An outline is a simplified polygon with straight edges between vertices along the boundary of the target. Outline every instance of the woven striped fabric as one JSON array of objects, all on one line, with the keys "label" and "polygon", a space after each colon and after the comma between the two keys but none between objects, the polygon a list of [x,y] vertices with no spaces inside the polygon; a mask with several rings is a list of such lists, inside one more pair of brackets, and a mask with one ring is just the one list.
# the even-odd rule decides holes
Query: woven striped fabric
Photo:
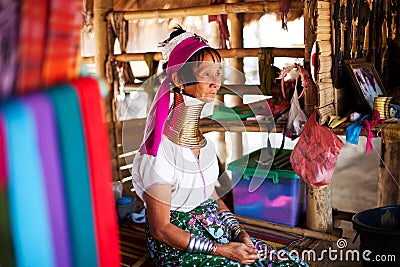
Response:
[{"label": "woven striped fabric", "polygon": [[20,0],[20,6],[19,39],[19,47],[18,60],[19,64],[18,68],[17,85],[17,93],[20,95],[39,88],[41,81],[41,75],[42,63],[44,55],[45,47],[47,20],[48,0]]},{"label": "woven striped fabric", "polygon": [[76,0],[65,1],[61,0],[52,0],[50,4],[48,20],[46,46],[42,70],[42,83],[47,86],[67,80],[70,80],[77,77],[78,73],[78,68],[77,61],[79,56],[80,38],[80,31],[82,23],[82,1]]}]

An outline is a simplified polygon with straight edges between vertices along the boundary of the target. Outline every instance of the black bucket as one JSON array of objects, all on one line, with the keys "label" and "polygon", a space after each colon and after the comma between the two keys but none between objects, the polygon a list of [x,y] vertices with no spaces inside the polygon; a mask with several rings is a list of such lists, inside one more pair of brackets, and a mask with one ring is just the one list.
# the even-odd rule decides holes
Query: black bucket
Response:
[{"label": "black bucket", "polygon": [[392,266],[400,266],[400,206],[387,206],[363,211],[354,215],[352,219],[353,227],[360,236],[360,257],[363,266],[383,266],[387,267]]}]

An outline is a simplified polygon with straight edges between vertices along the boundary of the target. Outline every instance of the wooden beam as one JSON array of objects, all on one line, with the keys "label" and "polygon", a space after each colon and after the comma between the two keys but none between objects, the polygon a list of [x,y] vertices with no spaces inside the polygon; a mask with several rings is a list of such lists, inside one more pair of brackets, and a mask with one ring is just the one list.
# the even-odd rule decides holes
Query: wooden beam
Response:
[{"label": "wooden beam", "polygon": [[[216,49],[220,54],[222,58],[234,58],[253,57],[257,57],[261,50],[260,48],[233,48],[231,49]],[[272,48],[272,55],[275,57],[285,57],[300,58],[304,58],[304,48]],[[122,62],[139,61],[144,61],[146,53],[126,53],[124,54],[115,55],[115,60]],[[153,58],[155,61],[159,61],[163,60],[161,52],[155,52]]]},{"label": "wooden beam", "polygon": [[[269,13],[279,11],[280,1],[260,1],[258,2],[247,2],[231,4],[225,4],[202,6],[182,8],[170,9],[147,10],[131,11],[118,11],[124,14],[123,15],[125,20],[151,19],[156,18],[163,19],[167,18],[192,16],[213,15],[225,14],[232,13]],[[294,1],[290,3],[290,10],[294,10],[303,9],[303,5],[302,1]]]}]

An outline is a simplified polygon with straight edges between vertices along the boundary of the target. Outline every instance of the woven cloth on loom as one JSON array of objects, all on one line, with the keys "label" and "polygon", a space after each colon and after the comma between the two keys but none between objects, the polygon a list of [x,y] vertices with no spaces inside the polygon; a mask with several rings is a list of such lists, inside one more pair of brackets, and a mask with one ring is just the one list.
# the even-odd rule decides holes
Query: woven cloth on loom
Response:
[{"label": "woven cloth on loom", "polygon": [[[120,237],[121,261],[121,266],[131,266],[136,263],[136,266],[156,266],[148,256],[146,237],[144,229],[145,224],[137,224],[126,220],[120,223],[119,232]],[[245,223],[241,223],[241,226],[252,236],[258,239],[265,241],[278,249],[281,248],[286,248],[289,250],[296,250],[300,252],[305,249],[311,249],[315,248],[318,242],[317,240],[310,238],[304,238],[300,236],[271,229],[258,227]],[[143,265],[137,264],[141,261]]]}]

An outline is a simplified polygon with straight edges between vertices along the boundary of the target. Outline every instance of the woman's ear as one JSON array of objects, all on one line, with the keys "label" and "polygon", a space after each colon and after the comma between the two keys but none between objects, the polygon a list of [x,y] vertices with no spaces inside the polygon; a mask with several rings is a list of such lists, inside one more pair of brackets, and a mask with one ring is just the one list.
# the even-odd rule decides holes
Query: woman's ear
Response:
[{"label": "woman's ear", "polygon": [[171,76],[172,78],[172,80],[176,87],[180,88],[184,85],[183,84],[180,80],[178,76],[178,72],[173,72]]}]

